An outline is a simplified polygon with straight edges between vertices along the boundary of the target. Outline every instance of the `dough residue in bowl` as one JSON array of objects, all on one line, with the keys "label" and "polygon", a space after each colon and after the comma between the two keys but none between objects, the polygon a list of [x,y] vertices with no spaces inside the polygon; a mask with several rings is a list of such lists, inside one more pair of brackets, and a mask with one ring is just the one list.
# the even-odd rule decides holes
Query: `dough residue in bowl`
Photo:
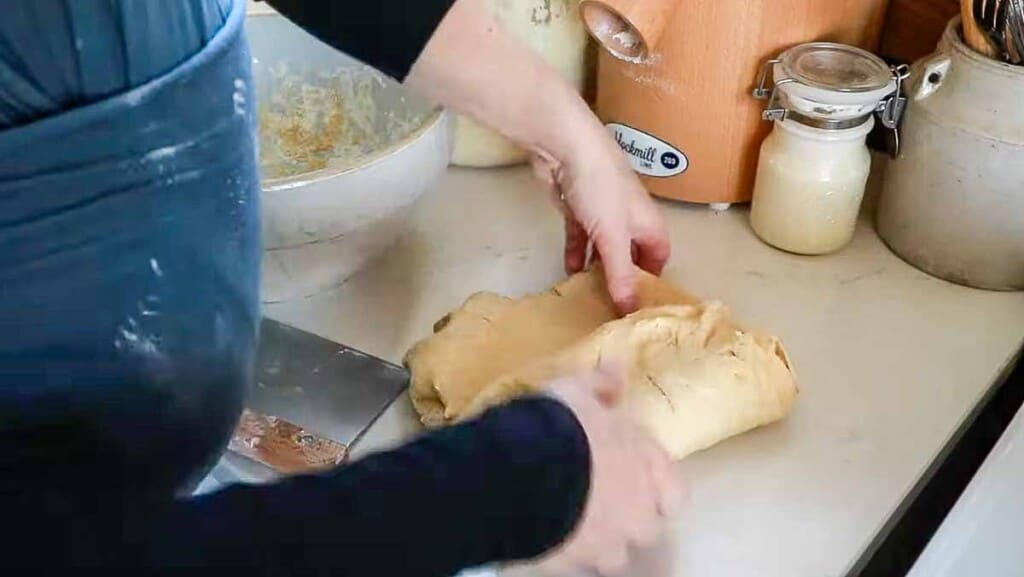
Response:
[{"label": "dough residue in bowl", "polygon": [[345,169],[363,164],[378,151],[411,133],[425,121],[425,115],[413,107],[382,107],[379,102],[380,94],[389,87],[383,76],[369,68],[340,68],[334,71],[303,74],[292,70],[287,63],[281,63],[269,71],[270,80],[259,108],[258,117],[262,177],[266,180],[288,178],[327,168]]}]

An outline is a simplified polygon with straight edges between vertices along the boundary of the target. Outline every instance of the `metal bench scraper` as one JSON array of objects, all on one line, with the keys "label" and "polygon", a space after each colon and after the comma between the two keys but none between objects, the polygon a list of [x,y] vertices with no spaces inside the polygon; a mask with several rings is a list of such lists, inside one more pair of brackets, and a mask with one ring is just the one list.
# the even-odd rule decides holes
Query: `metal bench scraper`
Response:
[{"label": "metal bench scraper", "polygon": [[257,461],[279,473],[289,474],[330,467],[345,457],[348,450],[407,386],[409,378],[406,369],[341,344],[269,319],[262,321],[256,372],[256,386],[251,390],[247,403],[247,410],[231,443],[231,451]]}]

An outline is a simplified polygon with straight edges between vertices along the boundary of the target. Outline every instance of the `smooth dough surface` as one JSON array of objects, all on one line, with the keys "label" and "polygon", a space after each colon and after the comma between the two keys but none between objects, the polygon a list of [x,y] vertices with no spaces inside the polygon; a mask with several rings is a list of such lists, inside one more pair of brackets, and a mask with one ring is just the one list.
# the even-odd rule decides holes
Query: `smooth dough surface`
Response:
[{"label": "smooth dough surface", "polygon": [[779,339],[736,326],[721,303],[701,303],[698,299],[651,275],[641,277],[639,312],[619,320],[606,291],[600,269],[572,277],[547,292],[515,300],[488,293],[477,294],[435,326],[435,334],[414,347],[405,358],[412,375],[411,395],[425,425],[435,427],[473,416],[490,407],[539,390],[555,378],[597,366],[603,356],[612,357],[624,365],[628,382],[626,408],[674,457],[681,458],[745,431],[785,418],[797,395],[796,379]]}]

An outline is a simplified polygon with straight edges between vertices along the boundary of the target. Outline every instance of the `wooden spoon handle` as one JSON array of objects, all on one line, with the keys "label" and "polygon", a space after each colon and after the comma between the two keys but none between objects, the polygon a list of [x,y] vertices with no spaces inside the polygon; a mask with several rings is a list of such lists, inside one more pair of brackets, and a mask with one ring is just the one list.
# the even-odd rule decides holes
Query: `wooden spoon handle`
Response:
[{"label": "wooden spoon handle", "polygon": [[974,15],[974,4],[975,0],[961,0],[961,7],[963,34],[965,43],[977,52],[992,59],[999,60],[999,53],[986,34],[982,31],[977,22]]}]

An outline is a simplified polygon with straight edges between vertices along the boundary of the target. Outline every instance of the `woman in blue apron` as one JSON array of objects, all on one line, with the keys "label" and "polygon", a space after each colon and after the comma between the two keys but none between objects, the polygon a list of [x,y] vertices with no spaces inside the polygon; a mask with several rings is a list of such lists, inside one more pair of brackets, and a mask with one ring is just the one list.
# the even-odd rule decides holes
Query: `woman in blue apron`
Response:
[{"label": "woman in blue apron", "polygon": [[[251,379],[259,315],[260,212],[250,60],[244,36],[245,3],[241,0],[5,0],[0,8],[0,509],[18,530],[0,557],[0,565],[57,568],[130,567],[146,572],[176,567],[232,566],[268,573],[304,573],[442,575],[489,562],[530,559],[556,550],[555,560],[572,567],[620,563],[627,545],[650,533],[674,491],[666,458],[651,445],[596,432],[629,427],[612,407],[613,379],[601,375],[569,379],[550,395],[519,401],[471,422],[321,476],[295,479],[267,488],[238,487],[198,499],[183,498],[216,462],[238,418]],[[625,311],[632,306],[634,262],[659,273],[669,249],[658,213],[585,103],[535,56],[505,35],[475,0],[394,0],[367,3],[278,0],[274,6],[326,41],[386,71],[445,104],[475,115],[535,152],[567,215],[566,268],[578,271],[591,242],[609,270],[609,289]],[[546,94],[512,79],[531,77],[548,86]],[[468,45],[478,61],[464,61]]]}]

